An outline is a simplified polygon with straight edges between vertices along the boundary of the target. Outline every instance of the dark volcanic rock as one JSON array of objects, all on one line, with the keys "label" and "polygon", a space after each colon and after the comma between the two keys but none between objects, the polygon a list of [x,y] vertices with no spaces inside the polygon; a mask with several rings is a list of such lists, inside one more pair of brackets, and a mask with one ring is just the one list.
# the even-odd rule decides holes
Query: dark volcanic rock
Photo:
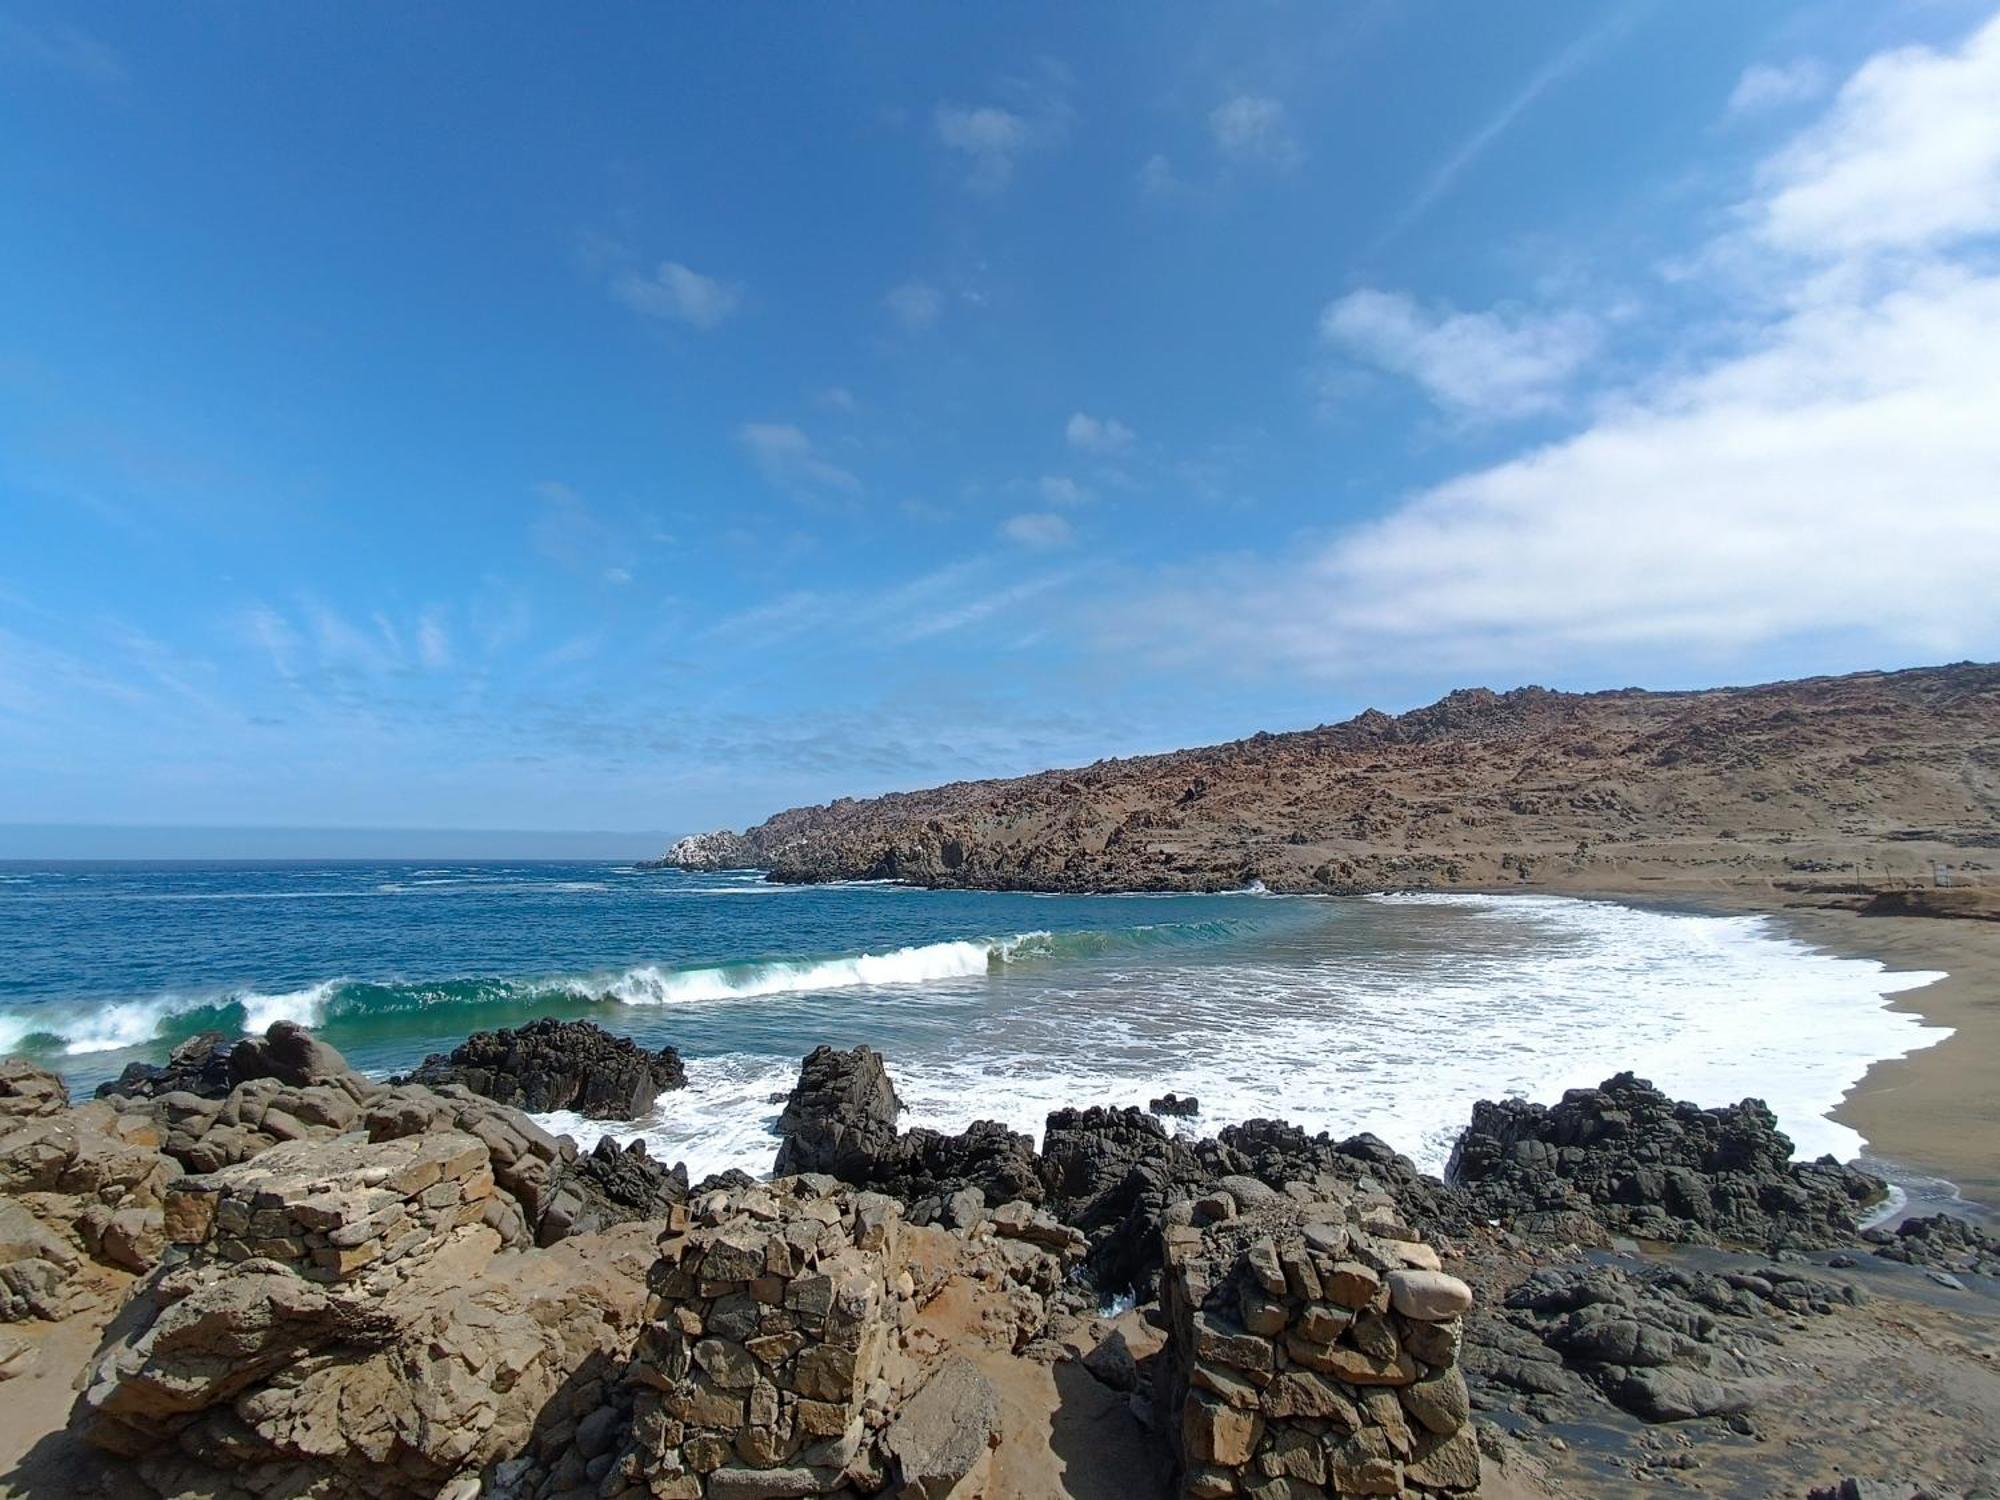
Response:
[{"label": "dark volcanic rock", "polygon": [[625,1037],[616,1036],[591,1022],[544,1018],[517,1028],[476,1033],[449,1054],[430,1055],[407,1081],[433,1086],[459,1084],[482,1096],[534,1113],[568,1109],[592,1119],[623,1120],[648,1114],[660,1093],[686,1086],[685,1070],[676,1049],[667,1046],[652,1054]]},{"label": "dark volcanic rock", "polygon": [[[1039,1204],[1044,1196],[1033,1140],[994,1121],[976,1121],[958,1136],[921,1128],[910,1131],[899,1140],[897,1151],[898,1174],[884,1180],[885,1189],[915,1205],[930,1199],[942,1200],[968,1187],[979,1191],[990,1209],[1016,1200]],[[928,1222],[943,1207],[935,1211],[912,1214],[920,1222]]]},{"label": "dark volcanic rock", "polygon": [[537,1227],[538,1241],[546,1246],[574,1234],[597,1232],[623,1222],[663,1218],[672,1206],[688,1201],[688,1175],[684,1163],[669,1168],[650,1157],[643,1140],[635,1140],[622,1149],[606,1136],[589,1152],[565,1164],[555,1180],[555,1189]]},{"label": "dark volcanic rock", "polygon": [[1176,1118],[1192,1118],[1200,1113],[1199,1099],[1192,1095],[1183,1097],[1169,1091],[1165,1096],[1149,1101],[1148,1112],[1158,1116]]},{"label": "dark volcanic rock", "polygon": [[1874,1246],[1877,1257],[1950,1273],[1973,1273],[2000,1277],[2000,1240],[1967,1221],[1947,1214],[1907,1219],[1893,1230],[1873,1229],[1864,1232],[1861,1239]]},{"label": "dark volcanic rock", "polygon": [[235,1040],[219,1030],[199,1034],[175,1047],[164,1065],[135,1062],[127,1065],[118,1078],[101,1083],[94,1092],[97,1098],[115,1097],[156,1098],[169,1093],[188,1093],[205,1099],[225,1098],[233,1085],[229,1061]]},{"label": "dark volcanic rock", "polygon": [[1756,1405],[1760,1384],[1776,1370],[1759,1348],[1780,1343],[1782,1322],[1804,1315],[1828,1313],[1857,1296],[1851,1289],[1779,1266],[1725,1276],[1673,1266],[1639,1264],[1628,1267],[1594,1266],[1537,1271],[1508,1296],[1501,1312],[1471,1322],[1461,1363],[1482,1405],[1498,1404],[1512,1397],[1587,1399],[1594,1393],[1649,1423],[1746,1413]]},{"label": "dark volcanic rock", "polygon": [[219,1031],[204,1032],[176,1046],[165,1064],[130,1063],[117,1078],[98,1085],[97,1098],[123,1097],[153,1099],[172,1094],[186,1094],[205,1099],[224,1099],[240,1084],[269,1078],[294,1089],[337,1083],[358,1098],[368,1087],[337,1049],[316,1039],[308,1029],[291,1021],[277,1021],[260,1037],[235,1039]]},{"label": "dark volcanic rock", "polygon": [[1808,1249],[1851,1242],[1857,1212],[1887,1190],[1882,1180],[1827,1158],[1793,1165],[1790,1140],[1777,1130],[1774,1115],[1758,1099],[1709,1110],[1673,1100],[1629,1073],[1621,1073],[1596,1089],[1572,1090],[1552,1108],[1517,1100],[1479,1102],[1447,1168],[1447,1181],[1468,1191],[1483,1213],[1511,1220],[1520,1232],[1574,1237],[1582,1220],[1631,1236],[1687,1243],[1737,1242],[1772,1248]]},{"label": "dark volcanic rock", "polygon": [[1039,1203],[1043,1197],[1032,1140],[992,1121],[979,1121],[957,1136],[923,1128],[900,1134],[895,1123],[902,1108],[881,1055],[864,1046],[844,1052],[823,1045],[803,1060],[799,1082],[788,1097],[777,1127],[782,1139],[775,1166],[776,1173],[825,1172],[851,1184],[886,1192],[906,1202],[918,1223],[941,1217],[946,1199],[968,1187],[979,1192],[989,1208],[1018,1199]]},{"label": "dark volcanic rock", "polygon": [[859,1186],[872,1181],[880,1163],[895,1157],[898,1117],[903,1109],[880,1054],[864,1045],[844,1052],[822,1044],[803,1060],[800,1077],[785,1105],[777,1126],[781,1141],[774,1171],[779,1175],[822,1171]]},{"label": "dark volcanic rock", "polygon": [[1099,1287],[1113,1292],[1133,1288],[1143,1296],[1154,1292],[1160,1265],[1159,1230],[1168,1205],[1196,1197],[1206,1176],[1191,1147],[1170,1137],[1158,1119],[1137,1109],[1096,1107],[1052,1111],[1045,1126],[1041,1174],[1052,1213],[1084,1232],[1090,1244],[1086,1262]]}]

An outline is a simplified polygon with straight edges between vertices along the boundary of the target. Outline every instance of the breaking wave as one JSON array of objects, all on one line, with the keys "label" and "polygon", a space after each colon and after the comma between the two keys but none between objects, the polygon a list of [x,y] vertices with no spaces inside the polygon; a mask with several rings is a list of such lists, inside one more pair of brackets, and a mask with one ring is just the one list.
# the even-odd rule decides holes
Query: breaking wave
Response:
[{"label": "breaking wave", "polygon": [[1039,930],[902,947],[877,953],[744,961],[700,966],[636,965],[617,972],[529,979],[488,977],[376,982],[339,978],[281,990],[245,989],[210,995],[168,994],[81,1009],[40,1008],[0,1012],[0,1050],[71,1056],[175,1043],[206,1030],[260,1034],[276,1021],[288,1020],[337,1035],[394,1024],[396,1017],[464,1010],[466,1029],[514,1022],[545,1014],[585,1014],[598,1005],[667,1006],[893,987],[975,978],[1023,962],[1093,958],[1226,941],[1243,925],[1229,921],[1150,924],[1114,930],[1056,933]]}]

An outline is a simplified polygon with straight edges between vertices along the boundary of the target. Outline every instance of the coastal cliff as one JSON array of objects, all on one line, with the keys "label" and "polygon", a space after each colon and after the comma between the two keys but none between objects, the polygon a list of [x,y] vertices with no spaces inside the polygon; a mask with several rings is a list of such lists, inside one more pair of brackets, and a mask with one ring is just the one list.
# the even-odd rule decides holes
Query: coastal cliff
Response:
[{"label": "coastal cliff", "polygon": [[2000,862],[2000,665],[1970,663],[1694,692],[1465,690],[1397,717],[1371,710],[1342,723],[1210,747],[784,811],[746,832],[701,834],[678,842],[661,863],[689,868],[759,867],[781,882],[891,878],[925,886],[1090,891],[1231,889],[1256,881],[1273,890],[1347,892],[1392,888],[1488,888],[1524,884],[1605,890],[1754,883],[1855,888],[1929,879],[1936,863],[1977,884]]}]

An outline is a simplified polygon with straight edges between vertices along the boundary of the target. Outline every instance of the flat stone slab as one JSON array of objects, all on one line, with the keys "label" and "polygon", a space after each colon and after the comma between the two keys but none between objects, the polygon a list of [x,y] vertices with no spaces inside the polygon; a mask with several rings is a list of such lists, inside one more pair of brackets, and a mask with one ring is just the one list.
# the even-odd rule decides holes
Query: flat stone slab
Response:
[{"label": "flat stone slab", "polygon": [[998,1393],[989,1381],[963,1356],[949,1358],[907,1403],[885,1435],[884,1447],[896,1466],[891,1485],[899,1500],[942,1500],[959,1492],[963,1483],[980,1472],[999,1436],[1000,1404]]}]

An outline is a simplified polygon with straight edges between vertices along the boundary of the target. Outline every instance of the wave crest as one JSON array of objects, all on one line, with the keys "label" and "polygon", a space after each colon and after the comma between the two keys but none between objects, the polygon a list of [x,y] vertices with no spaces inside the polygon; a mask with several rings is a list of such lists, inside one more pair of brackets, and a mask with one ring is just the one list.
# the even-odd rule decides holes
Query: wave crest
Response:
[{"label": "wave crest", "polygon": [[53,1008],[0,1012],[0,1049],[74,1056],[176,1042],[209,1029],[259,1035],[278,1019],[337,1030],[357,1028],[374,1018],[463,1009],[468,1030],[497,1023],[475,1013],[502,1010],[509,1022],[554,1009],[575,1013],[597,1005],[660,1006],[722,1002],[767,996],[903,986],[977,977],[1013,963],[1047,959],[1078,959],[1224,940],[1239,927],[1234,922],[1214,921],[1060,933],[1036,929],[998,938],[954,939],[875,952],[816,958],[751,960],[706,966],[639,965],[614,973],[534,979],[471,977],[426,982],[329,979],[287,990],[246,989],[204,996],[171,994],[105,1004],[87,1012]]}]

